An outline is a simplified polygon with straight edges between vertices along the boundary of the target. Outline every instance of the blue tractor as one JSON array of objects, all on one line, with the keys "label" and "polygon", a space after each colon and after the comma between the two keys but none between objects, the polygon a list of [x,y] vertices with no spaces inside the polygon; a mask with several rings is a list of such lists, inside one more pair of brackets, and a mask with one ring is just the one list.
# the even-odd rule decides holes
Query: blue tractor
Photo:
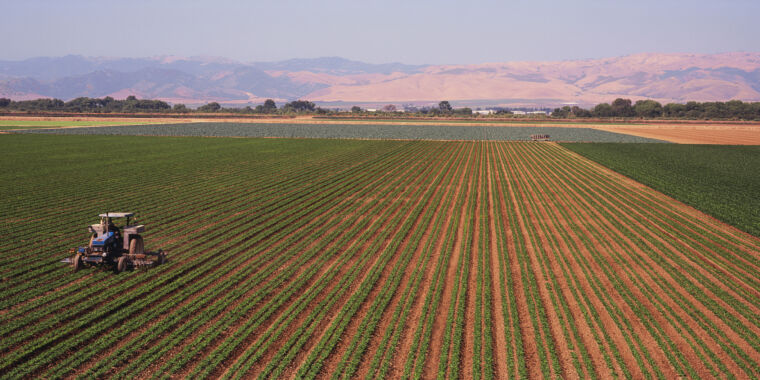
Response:
[{"label": "blue tractor", "polygon": [[[141,235],[145,230],[144,225],[130,224],[131,219],[134,218],[134,213],[114,212],[99,215],[101,219],[99,224],[90,225],[88,229],[91,235],[88,246],[75,248],[69,251],[74,255],[62,261],[71,264],[76,272],[85,267],[105,267],[113,269],[117,272],[121,272],[133,267],[149,267],[164,263],[167,255],[161,250],[154,252],[145,252],[143,240]],[[122,227],[115,224],[115,219],[127,219]]]}]

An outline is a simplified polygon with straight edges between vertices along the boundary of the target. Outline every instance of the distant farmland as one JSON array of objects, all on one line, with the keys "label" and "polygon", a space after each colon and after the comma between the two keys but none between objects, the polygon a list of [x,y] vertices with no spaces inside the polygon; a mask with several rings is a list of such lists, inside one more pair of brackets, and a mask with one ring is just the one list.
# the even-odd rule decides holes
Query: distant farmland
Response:
[{"label": "distant farmland", "polygon": [[[344,378],[638,378],[719,377],[758,378],[760,372],[760,240],[716,220],[553,143],[318,140],[314,139],[228,139],[116,136],[62,136],[17,134],[0,136],[0,237],[0,373],[5,377],[93,377]],[[85,226],[104,210],[135,211],[148,229],[145,246],[169,250],[169,263],[146,272],[72,271],[58,262],[69,247],[86,243]]]},{"label": "distant farmland", "polygon": [[428,125],[358,124],[332,124],[274,123],[270,124],[260,123],[185,123],[173,124],[100,127],[96,128],[40,129],[25,131],[31,133],[98,135],[194,136],[217,137],[269,137],[294,138],[363,139],[420,140],[479,140],[483,141],[530,140],[530,134],[549,134],[554,141],[580,142],[586,141],[601,142],[660,142],[652,139],[588,128],[540,127],[512,126],[508,127],[484,126]]}]

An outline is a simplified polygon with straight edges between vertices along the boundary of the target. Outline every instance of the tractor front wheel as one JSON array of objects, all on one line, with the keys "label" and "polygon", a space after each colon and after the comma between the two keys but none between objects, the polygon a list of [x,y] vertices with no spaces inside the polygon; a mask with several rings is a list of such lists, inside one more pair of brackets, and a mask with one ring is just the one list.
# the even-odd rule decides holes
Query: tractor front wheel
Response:
[{"label": "tractor front wheel", "polygon": [[82,262],[82,255],[78,253],[74,256],[73,269],[75,272],[82,268],[83,263]]},{"label": "tractor front wheel", "polygon": [[120,273],[125,271],[127,266],[127,257],[123,256],[121,258],[120,256],[117,262],[117,272]]}]

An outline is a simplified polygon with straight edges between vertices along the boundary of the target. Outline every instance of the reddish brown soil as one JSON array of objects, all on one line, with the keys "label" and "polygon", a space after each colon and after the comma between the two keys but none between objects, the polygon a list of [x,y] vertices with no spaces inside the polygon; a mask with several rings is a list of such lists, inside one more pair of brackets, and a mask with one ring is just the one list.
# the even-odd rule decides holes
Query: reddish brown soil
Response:
[{"label": "reddish brown soil", "polygon": [[[432,331],[432,336],[429,351],[425,356],[426,360],[424,366],[423,377],[428,378],[434,377],[437,372],[442,350],[448,351],[449,347],[442,347],[443,335],[445,332],[447,315],[452,301],[452,294],[457,291],[454,287],[457,271],[457,266],[459,261],[464,259],[462,256],[462,242],[464,231],[464,225],[467,221],[467,217],[466,212],[462,212],[460,216],[459,226],[456,232],[453,244],[452,258],[448,269],[446,273],[445,285],[441,302],[438,306],[439,311],[434,320]],[[472,177],[467,186],[465,197],[465,204],[473,187],[472,182]],[[472,151],[473,145],[465,157],[472,157]],[[466,205],[462,208],[466,210]]]},{"label": "reddish brown soil", "polygon": [[[387,282],[393,268],[410,243],[410,239],[416,230],[422,228],[426,230],[431,229],[430,225],[421,225],[424,212],[419,214],[409,233],[397,248],[393,255],[393,259],[386,265],[387,270],[383,272],[365,301],[357,312],[356,316],[365,316],[373,301],[378,295],[383,285]],[[321,374],[326,376],[340,369],[339,365],[345,351],[350,348],[351,338],[357,334],[363,318],[355,317],[351,321],[343,334],[346,338],[341,340],[331,354],[326,360]],[[405,269],[403,278],[389,304],[383,312],[384,317],[372,335],[376,338],[381,338],[390,321],[394,306],[398,301],[406,285],[410,280],[414,268],[411,264]],[[423,236],[409,263],[418,262],[426,241]],[[441,189],[437,188],[432,190],[430,198],[423,208],[441,207],[430,203]],[[427,178],[436,178],[449,175],[443,171],[444,166],[440,166],[438,171],[430,173]],[[369,349],[362,357],[371,360],[373,351]],[[452,146],[449,146],[445,156],[451,155]],[[417,187],[411,189],[416,191]]]},{"label": "reddish brown soil", "polygon": [[[518,320],[521,331],[525,364],[529,377],[534,378],[542,377],[539,361],[538,349],[544,342],[536,341],[535,336],[535,330],[530,318],[528,302],[525,292],[525,287],[528,286],[524,281],[516,247],[511,247],[514,248],[508,252],[509,256],[510,270],[509,274],[512,278],[516,297]],[[518,199],[516,195],[516,190],[512,184],[508,182],[502,185],[504,193],[508,194],[510,206],[513,211],[517,214],[517,224],[523,239],[528,240],[529,238],[526,234],[525,227],[521,221],[520,214],[517,208]],[[514,177],[514,173],[511,167],[512,158],[505,158],[504,146],[498,148],[500,157],[499,161],[500,169],[506,173],[506,177],[510,178]],[[517,358],[518,363],[522,358]],[[505,221],[507,215],[504,215]]]},{"label": "reddish brown soil", "polygon": [[[503,291],[500,284],[500,269],[497,236],[500,232],[497,230],[494,213],[495,207],[495,196],[493,192],[494,178],[495,174],[492,169],[492,160],[487,160],[486,165],[486,174],[488,194],[487,193],[488,227],[489,243],[485,264],[490,272],[492,282],[484,286],[491,286],[493,300],[491,313],[493,321],[492,326],[485,326],[486,330],[492,330],[493,341],[494,363],[493,370],[494,378],[499,379],[506,378],[514,374],[508,374],[507,361],[513,359],[507,357],[507,345],[513,342],[506,342],[506,335],[505,330],[511,321],[505,319],[502,311],[504,306],[501,295]],[[494,154],[494,142],[487,144],[487,158]]]},{"label": "reddish brown soil", "polygon": [[[717,259],[716,255],[707,247],[697,241],[677,241],[683,246],[674,246],[670,241],[666,241],[663,237],[671,237],[668,226],[670,224],[684,227],[679,223],[674,223],[672,219],[656,208],[636,209],[631,207],[623,210],[628,217],[622,223],[632,223],[647,231],[649,235],[640,237],[644,242],[654,241],[666,246],[669,252],[678,256],[692,267],[696,269],[713,284],[729,294],[745,302],[745,307],[749,308],[753,313],[759,313],[760,309],[748,303],[750,300],[744,298],[728,285],[745,287],[746,291],[756,294],[756,290],[750,288],[723,267],[710,264],[711,258],[706,256],[703,252]],[[699,212],[662,194],[642,186],[643,191],[648,195],[661,198],[660,204],[665,204],[665,208],[672,210],[683,210],[686,214]],[[701,281],[684,272],[687,277],[701,290],[711,296],[729,312],[734,312],[736,318],[745,319],[705,287]],[[751,271],[743,271],[747,266],[754,268],[751,264],[738,257],[733,257],[733,261],[727,261],[723,263],[751,276]],[[731,281],[720,280],[713,274],[706,271],[705,265],[694,261],[695,257],[704,258],[709,266],[718,267],[722,275],[727,277]],[[691,228],[686,229],[704,236],[711,236],[702,225],[698,231]],[[743,319],[749,329],[753,330],[756,334],[760,333],[757,327]],[[610,197],[620,196],[621,192],[612,192],[603,191]],[[668,264],[678,267],[681,265],[668,258]],[[748,241],[759,240],[745,234]],[[648,220],[655,223],[644,224],[639,221]],[[643,197],[642,191],[636,191],[636,196]],[[610,209],[621,210],[613,205],[609,205]],[[650,245],[652,249],[659,251],[657,247]],[[711,222],[719,223],[712,218]],[[600,188],[597,192],[603,192]],[[728,227],[728,231],[734,230]]]},{"label": "reddish brown soil", "polygon": [[[295,376],[295,372],[306,359],[316,344],[323,338],[325,330],[331,325],[337,322],[339,312],[344,306],[350,297],[368,277],[370,269],[376,266],[381,257],[381,253],[386,251],[392,239],[385,239],[373,257],[362,269],[360,276],[350,287],[348,291],[341,297],[333,312],[329,313],[329,317],[320,321],[317,331],[322,331],[309,339],[306,349],[302,349],[296,357],[289,365],[285,376],[289,378]],[[421,202],[422,198],[411,199],[407,198],[418,190],[420,185],[414,182],[405,187],[405,192],[391,202],[400,206],[408,202],[412,203],[399,223],[393,229],[390,236],[397,236],[404,222],[410,218],[411,211]],[[376,293],[378,289],[377,284],[383,283],[382,279],[386,278],[399,259],[398,250],[385,265],[383,269],[379,280],[374,287]],[[352,317],[354,332],[358,326],[358,323],[366,312],[367,304],[367,299],[371,299],[372,291],[369,297],[362,303],[363,307]],[[360,253],[368,251],[372,238],[368,240],[359,251]],[[424,179],[432,176],[441,175],[439,173],[425,173],[423,178],[416,179],[425,183]],[[384,220],[384,224],[394,219],[395,213]],[[402,242],[402,246],[408,243],[408,234]],[[378,231],[382,231],[391,226],[386,224]],[[419,222],[421,215],[413,222],[416,226]],[[338,341],[349,340],[352,335],[347,337]],[[397,212],[401,212],[400,208]]]},{"label": "reddish brown soil", "polygon": [[[634,292],[637,299],[651,311],[657,322],[680,347],[680,351],[687,356],[697,372],[704,376],[711,376],[701,364],[701,360],[695,356],[692,349],[664,318],[662,318],[660,313],[651,303],[649,298],[638,292],[638,286],[628,280],[628,274],[623,270],[624,266],[615,266],[617,274],[624,280],[627,288]],[[722,357],[722,362],[738,370],[723,352],[691,318],[690,316],[668,297],[664,297],[664,300],[670,308],[680,315],[688,324],[708,345],[708,349]],[[615,228],[609,221],[604,224],[618,232],[618,237],[627,242],[629,246],[634,247],[639,257],[647,261],[651,267],[658,271],[657,278],[666,279],[670,282],[670,286],[674,287],[683,297],[690,298],[686,291],[666,272],[661,269],[659,265],[650,259],[648,254],[641,252],[625,234]],[[633,218],[623,221],[613,217],[613,220],[626,224],[630,223],[646,230],[652,231],[652,224],[645,225],[637,221],[643,219],[651,219],[651,216],[641,216],[637,219]],[[666,245],[671,252],[678,253],[678,249],[673,248],[652,232],[647,236],[637,235],[636,238],[641,241],[654,240]],[[607,220],[601,214],[582,217],[589,223],[596,226],[598,222]],[[636,270],[653,289],[660,288],[653,283],[653,279],[645,272]],[[593,210],[593,206],[586,202],[579,210]],[[754,355],[754,351],[744,343],[743,349]],[[625,210],[628,215],[638,214],[635,210],[629,209]],[[637,268],[638,264],[632,261],[627,262],[631,268]],[[597,188],[593,191],[598,194],[604,194],[603,190]],[[615,205],[608,204],[609,209],[618,209]],[[743,342],[737,336],[733,336],[734,341]],[[702,308],[701,311],[710,315],[709,311]],[[701,286],[698,281],[693,281],[697,286]],[[657,247],[651,246],[654,250],[659,251]],[[612,258],[608,258],[609,262],[613,262]],[[598,199],[608,199],[603,196]],[[618,245],[615,250],[621,250]],[[666,368],[664,364],[659,368]],[[607,196],[614,196],[612,193]],[[657,352],[654,348],[652,351]]]},{"label": "reddish brown soil", "polygon": [[[376,331],[373,335],[366,352],[355,376],[359,378],[366,378],[374,354],[379,350],[392,350],[392,347],[380,347],[384,334],[391,329],[401,329],[401,335],[408,329],[410,322],[419,320],[421,311],[417,310],[416,314],[412,311],[409,319],[397,321],[396,327],[390,325],[394,310],[399,306],[403,290],[408,286],[415,269],[421,268],[423,264],[421,255],[425,247],[434,236],[430,233],[426,232],[421,239],[413,258],[410,262],[410,266],[406,269],[405,274],[386,311],[384,312]],[[455,180],[454,175],[461,166],[449,168],[447,172],[440,175],[442,182],[436,190],[436,194],[447,191],[451,185],[450,181]],[[426,272],[428,281],[421,281],[420,290],[426,290],[430,285],[429,281],[433,268],[432,259],[428,258],[428,268]],[[442,202],[431,206],[436,208],[435,215],[443,213],[446,204]],[[391,367],[390,372],[400,376],[403,368],[403,363],[398,367]],[[332,373],[334,362],[326,365],[324,374]],[[417,294],[409,295],[421,306],[422,297]],[[461,154],[462,144],[457,144],[455,152],[451,156]],[[399,356],[386,353],[387,357],[395,358]],[[435,223],[435,216],[431,219],[431,223]],[[430,231],[433,226],[429,226],[426,231]],[[407,332],[407,336],[414,332]]]},{"label": "reddish brown soil", "polygon": [[[594,297],[591,283],[585,277],[581,277],[581,287],[580,292],[588,295],[594,309],[601,313],[603,323],[592,328],[608,330],[616,347],[622,351],[625,367],[632,371],[635,377],[644,376],[639,371],[635,360],[623,337],[627,333],[618,329],[609,314],[604,313],[605,308],[598,298]],[[601,276],[606,291],[610,291],[615,303],[619,306],[625,307],[621,296],[611,289],[615,289],[606,278]],[[592,261],[590,253],[583,245],[578,235],[571,232],[571,237],[576,246],[581,248],[580,252],[587,260]],[[636,329],[634,333],[643,340],[654,342],[640,323],[636,321],[635,325]],[[558,235],[557,227],[567,230],[568,224],[573,222],[560,218],[564,225],[556,226],[547,218],[543,222],[552,227],[554,234]],[[566,256],[570,263],[570,271],[580,274],[582,271],[580,263]],[[594,349],[597,345],[586,342],[590,356],[599,358],[600,353]],[[607,367],[596,366],[597,370],[601,372],[603,377],[612,376]],[[567,201],[553,205],[557,207],[572,205],[575,209],[579,206],[572,201]],[[592,335],[586,327],[581,324],[580,328],[582,335],[588,337]],[[604,249],[600,242],[592,239],[594,249],[600,251]],[[544,199],[546,203],[552,204],[555,197],[560,198],[559,194],[553,193],[551,197]],[[591,236],[590,232],[582,225],[578,225],[584,236]],[[602,273],[598,266],[594,266],[592,272],[600,274]],[[529,167],[528,172],[541,172],[536,167]],[[558,279],[564,280],[560,272],[556,270],[554,272]],[[561,243],[563,247],[560,251],[569,252],[570,248]],[[659,363],[667,365],[666,361],[660,357]],[[616,372],[620,374],[621,368],[616,366]],[[534,177],[542,179],[546,177],[539,175]],[[568,295],[569,300],[573,300],[574,296]],[[607,346],[604,348],[609,352],[611,347]],[[570,302],[571,307],[576,306],[574,302]],[[633,314],[629,311],[625,314],[630,316]],[[583,218],[579,220],[594,220]]]},{"label": "reddish brown soil", "polygon": [[[452,346],[442,347],[450,307],[464,306],[466,318],[460,350],[460,378],[473,378],[477,366],[482,369],[486,361],[473,363],[477,343],[475,332],[476,293],[490,287],[492,324],[479,326],[493,341],[494,378],[517,378],[519,365],[524,364],[529,378],[544,378],[539,352],[555,352],[559,362],[556,375],[565,378],[657,377],[714,377],[720,366],[737,377],[757,378],[758,339],[760,332],[758,297],[760,240],[719,222],[687,206],[553,144],[484,142],[412,143],[399,165],[370,179],[311,214],[305,225],[281,239],[267,235],[253,247],[233,254],[244,262],[170,308],[169,313],[146,323],[146,330],[163,323],[172,312],[196,303],[204,292],[219,286],[250,265],[274,269],[274,274],[293,269],[295,274],[250,308],[206,347],[172,377],[186,377],[228,337],[241,335],[246,322],[313,265],[316,272],[298,292],[288,297],[237,345],[211,376],[226,375],[248,349],[260,343],[273,343],[255,363],[238,373],[246,378],[258,375],[287,344],[322,300],[334,300],[321,319],[309,322],[304,343],[281,377],[293,378],[374,268],[380,275],[320,367],[319,378],[328,378],[342,370],[340,361],[356,347],[351,346],[380,291],[410,244],[418,244],[402,274],[398,288],[382,311],[354,377],[373,377],[368,368],[378,352],[390,366],[386,378],[401,378],[408,358],[417,358],[425,378],[436,378],[441,357],[453,360]],[[247,289],[244,294],[203,324],[138,377],[149,377],[210,331],[215,322],[233,313],[275,277],[253,284],[257,270],[229,289]],[[111,360],[118,349],[136,347],[127,361],[144,360],[143,352],[164,342],[177,329],[187,326],[182,323],[148,342],[137,342],[142,330],[131,332],[117,343],[93,353],[85,364],[63,374],[72,377],[83,375],[94,364]],[[188,236],[206,237],[237,222],[261,205],[249,204],[228,215],[220,215],[206,227],[187,222],[181,233],[166,241],[180,249],[199,244]],[[291,243],[290,237],[310,249],[327,242],[327,249],[308,260],[300,252],[282,262],[261,256]],[[179,253],[171,257],[177,267],[194,268],[205,258]],[[50,287],[52,292],[70,292],[93,281],[87,277]],[[330,296],[342,278],[355,269],[359,275],[346,291]],[[313,291],[316,297],[285,326],[289,308],[302,302]],[[416,331],[430,334],[430,348],[413,350]],[[404,296],[403,292],[426,262],[418,292]],[[479,286],[478,257],[483,257],[492,280]],[[426,296],[442,291],[436,311],[423,312]],[[19,307],[37,305],[31,296],[1,313],[0,318],[9,318]],[[396,347],[383,347],[383,335],[397,330],[401,335]],[[411,213],[417,204],[435,214],[429,223]],[[458,264],[470,269],[457,290],[454,286]],[[380,267],[380,256],[396,238],[401,244],[388,253],[388,262]],[[394,311],[409,306],[408,318],[391,323]],[[338,233],[338,239],[326,242],[328,234],[316,235],[319,226]],[[546,327],[531,321],[537,317],[533,303],[545,314]],[[685,126],[678,129],[705,135],[713,129]],[[443,195],[444,201],[422,203],[424,194]],[[214,212],[212,203],[203,203],[195,211],[207,215]],[[135,313],[134,318],[167,300],[165,296]],[[69,325],[91,310],[82,310],[73,321],[55,321],[54,328]],[[404,237],[399,236],[402,222],[412,222],[412,231]],[[30,376],[53,377],[44,367],[37,367]],[[315,290],[318,281],[335,272],[323,290]],[[288,215],[299,207],[294,203],[276,211]],[[446,266],[436,268],[444,252],[452,255]],[[360,220],[369,222],[361,231],[349,232]],[[379,202],[362,216],[358,210],[373,201]],[[6,347],[2,359],[24,348]],[[399,189],[398,195],[379,196],[385,189]],[[502,290],[500,277],[511,280],[512,286]],[[374,227],[380,227],[365,240],[359,236]],[[348,206],[335,216],[328,216],[331,209]],[[230,240],[222,240],[211,250],[221,250]],[[53,335],[53,329],[23,343]],[[555,367],[549,355],[548,372],[554,377]],[[443,180],[439,186],[426,188],[436,177]],[[440,230],[433,229],[435,217],[442,219]],[[106,300],[95,307],[108,308],[114,300]],[[510,333],[517,322],[521,339]],[[486,235],[491,245],[485,248],[479,243]],[[375,243],[378,249],[359,261]],[[279,337],[265,335],[283,327]],[[433,247],[430,257],[423,256],[427,245]],[[582,350],[588,353],[588,367],[581,356]],[[513,295],[517,304],[502,304]],[[466,262],[465,248],[471,250],[471,258]],[[677,367],[693,368],[693,373],[681,371]],[[445,166],[462,157],[459,165]],[[502,219],[503,232],[494,218]],[[433,316],[430,328],[423,323]],[[660,126],[665,132],[676,127]],[[472,234],[465,241],[465,228]],[[399,215],[401,223],[390,222]],[[147,273],[146,282],[156,275]]]},{"label": "reddish brown soil", "polygon": [[[423,315],[424,297],[419,295],[410,313],[410,317],[407,322],[409,326],[401,339],[395,355],[393,355],[389,376],[395,378],[400,377],[402,373],[407,357],[411,355],[418,355],[423,358],[427,357],[427,353],[410,352],[413,343],[414,333],[417,327],[415,324],[427,318],[427,315]],[[444,189],[453,192],[451,199],[456,200],[463,191],[464,181],[463,169],[466,167],[466,163],[461,163],[455,173],[458,176],[453,180],[457,183],[452,184]],[[431,292],[436,291],[433,287],[435,280],[434,276],[436,268],[434,264],[430,266],[421,283],[420,289],[427,290]],[[441,203],[445,206],[445,210],[443,227],[445,232],[447,226],[451,225],[453,218],[455,202],[453,200],[450,204]],[[436,240],[433,244],[433,259],[443,251],[447,234],[443,233],[436,236]],[[469,154],[469,148],[463,148],[459,150],[458,157]]]},{"label": "reddish brown soil", "polygon": [[[187,236],[192,235],[197,237],[198,231],[208,230],[211,226],[218,226],[214,229],[222,229],[225,227],[219,227],[219,225],[227,223],[236,217],[256,210],[259,205],[250,205],[247,209],[230,215],[223,218],[212,225],[201,226],[201,228],[193,232],[189,232],[185,234]],[[274,242],[269,242],[270,247],[263,250],[247,259],[246,263],[249,263],[274,247],[285,241],[289,237],[300,231],[303,231],[306,227],[301,227],[295,232],[286,237]],[[106,353],[99,354],[101,356],[106,355],[131,341],[131,340],[137,334],[133,332],[125,338],[121,340],[117,346],[108,349]],[[211,286],[207,286],[206,289],[211,289],[213,285],[219,284],[230,276],[246,266],[244,264],[221,278],[215,280]],[[172,255],[173,261],[180,263],[187,263],[194,259],[193,257],[187,257],[177,256],[182,258],[180,259],[175,259]],[[204,292],[200,292],[182,302],[179,306],[186,305]],[[209,249],[213,251],[226,242],[222,242]],[[159,360],[153,364],[152,368],[158,368],[157,365],[163,361]],[[154,325],[158,322],[154,320],[147,325],[151,326]],[[160,340],[153,340],[150,345],[157,344]],[[295,205],[290,205],[289,208],[293,208],[298,207]],[[174,306],[171,310],[177,310],[178,306]],[[170,314],[167,314],[158,319],[160,319],[165,317]],[[167,297],[163,297],[159,302],[164,300]],[[335,204],[331,209],[338,207]],[[382,180],[381,178],[377,178],[378,182]],[[190,240],[192,239],[184,239],[181,241]],[[364,186],[371,186],[371,183]],[[85,367],[89,367],[92,365],[88,365]],[[240,302],[239,299],[236,304]],[[205,325],[209,326],[210,324]]]},{"label": "reddish brown soil", "polygon": [[[273,325],[293,303],[297,301],[297,297],[291,299],[274,314],[264,323],[256,329],[244,343],[236,352],[233,358],[236,358],[257,341],[258,336],[269,329],[278,327]],[[359,231],[359,233],[351,238],[343,247],[338,247],[331,243],[325,250],[337,249],[341,252],[336,255],[319,269],[319,271],[310,282],[306,285],[305,289],[310,289],[315,283],[319,279],[330,270],[334,268],[342,254],[356,244],[359,237],[363,231]],[[347,233],[364,218],[370,218],[373,223],[382,223],[375,215],[380,215],[385,210],[381,210],[376,207],[367,214],[356,220],[352,225],[345,229],[341,236]],[[326,287],[323,291],[321,295],[311,302],[312,305],[316,305],[323,300],[325,295],[335,286],[340,279],[342,275],[338,274],[334,282]],[[351,267],[352,264],[356,262],[359,256],[354,256],[345,263],[341,269],[343,271]],[[301,315],[297,320],[304,320],[313,308],[308,308],[301,313]],[[287,332],[282,335],[281,342],[277,343],[273,346],[277,347],[287,340],[289,333]],[[389,181],[378,188],[382,191],[393,184],[393,182]],[[389,206],[397,204],[401,196],[398,196],[391,200]],[[414,167],[409,167],[397,177],[402,178]],[[229,360],[227,369],[234,364],[235,360]],[[273,355],[277,350],[271,349],[269,355]],[[267,363],[263,359],[258,362],[263,365]],[[387,200],[384,197],[378,205]],[[378,186],[371,182],[368,186]],[[292,325],[297,327],[300,323],[295,323]],[[357,207],[354,211],[358,211]]]},{"label": "reddish brown soil", "polygon": [[474,363],[475,324],[477,281],[478,271],[477,263],[480,252],[478,241],[481,233],[479,220],[480,216],[480,209],[479,205],[482,201],[481,197],[485,194],[479,191],[483,175],[483,170],[481,170],[482,160],[478,154],[483,147],[478,145],[475,157],[476,162],[473,165],[476,175],[471,186],[476,192],[474,203],[474,214],[470,223],[472,229],[471,234],[469,272],[469,276],[467,282],[465,314],[466,316],[464,328],[464,339],[462,346],[461,376],[465,378],[473,378],[473,366],[482,366],[482,363]]}]

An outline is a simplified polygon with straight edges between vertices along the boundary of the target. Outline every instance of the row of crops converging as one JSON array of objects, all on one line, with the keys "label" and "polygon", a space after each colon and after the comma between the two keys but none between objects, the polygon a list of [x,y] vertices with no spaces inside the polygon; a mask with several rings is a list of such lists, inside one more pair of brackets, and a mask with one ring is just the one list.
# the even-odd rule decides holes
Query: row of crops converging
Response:
[{"label": "row of crops converging", "polygon": [[[0,161],[4,199],[0,205],[0,293],[0,373],[5,377],[86,377],[345,378],[595,378],[756,377],[760,375],[760,259],[759,241],[552,143],[205,139],[9,135],[13,142]],[[170,262],[147,271],[112,272],[93,270],[75,272],[58,262],[70,247],[82,244],[94,216],[106,210],[135,212],[147,226],[146,247],[167,249]],[[106,168],[139,175],[102,178],[95,186],[87,174]],[[96,144],[113,147],[115,154],[104,157],[83,147]]]}]

